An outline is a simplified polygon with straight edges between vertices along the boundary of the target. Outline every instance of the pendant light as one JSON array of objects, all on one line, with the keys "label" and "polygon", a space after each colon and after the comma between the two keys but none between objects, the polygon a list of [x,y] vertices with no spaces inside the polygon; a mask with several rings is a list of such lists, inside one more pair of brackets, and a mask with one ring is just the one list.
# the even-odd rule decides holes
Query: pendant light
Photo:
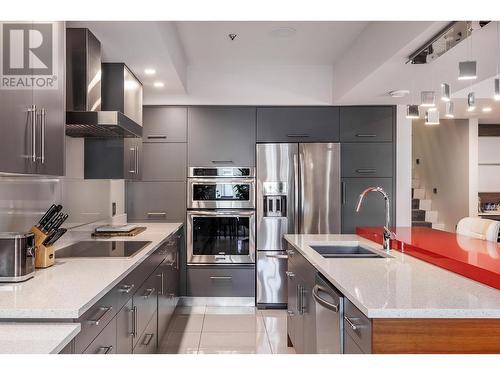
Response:
[{"label": "pendant light", "polygon": [[494,87],[495,91],[494,98],[496,101],[500,101],[500,79],[498,78],[497,77],[494,81]]},{"label": "pendant light", "polygon": [[475,94],[474,92],[470,92],[468,95],[467,99],[468,107],[468,112],[471,112],[475,110],[476,108]]},{"label": "pendant light", "polygon": [[441,86],[441,100],[446,102],[450,102],[451,99],[450,88],[449,84],[445,83],[442,83]]},{"label": "pendant light", "polygon": [[[459,62],[459,73],[458,80],[473,80],[477,78],[477,62],[473,60],[463,61]],[[469,59],[472,54],[472,26],[469,26],[467,32],[468,30],[469,47],[468,45],[469,53]]]},{"label": "pendant light", "polygon": [[439,117],[439,111],[436,109],[430,109],[426,111],[425,120],[425,125],[438,125],[440,124]]},{"label": "pendant light", "polygon": [[454,103],[451,101],[450,101],[446,103],[446,108],[445,117],[450,118],[454,118]]},{"label": "pendant light", "polygon": [[418,105],[414,105],[410,104],[406,106],[406,118],[411,119],[417,119],[420,117],[419,112],[419,107]]},{"label": "pendant light", "polygon": [[435,105],[435,92],[433,91],[422,91],[421,94],[421,106],[424,107],[434,107]]}]

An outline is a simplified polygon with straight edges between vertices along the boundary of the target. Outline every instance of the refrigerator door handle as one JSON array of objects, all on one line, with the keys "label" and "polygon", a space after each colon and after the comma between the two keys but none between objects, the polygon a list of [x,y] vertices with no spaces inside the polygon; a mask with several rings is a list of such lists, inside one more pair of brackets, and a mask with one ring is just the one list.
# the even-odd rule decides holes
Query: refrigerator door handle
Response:
[{"label": "refrigerator door handle", "polygon": [[294,175],[294,214],[293,212],[294,218],[294,234],[300,234],[299,219],[300,208],[299,195],[299,186],[300,182],[299,175],[299,153],[295,153],[293,157]]}]

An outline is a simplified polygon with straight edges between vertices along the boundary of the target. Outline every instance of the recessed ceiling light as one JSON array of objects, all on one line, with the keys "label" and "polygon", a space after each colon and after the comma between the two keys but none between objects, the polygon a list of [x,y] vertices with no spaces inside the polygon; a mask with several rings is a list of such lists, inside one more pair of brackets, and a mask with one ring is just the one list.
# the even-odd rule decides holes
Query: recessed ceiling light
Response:
[{"label": "recessed ceiling light", "polygon": [[162,82],[154,82],[154,87],[160,88],[164,87],[164,83]]},{"label": "recessed ceiling light", "polygon": [[492,108],[490,107],[483,107],[482,110],[482,112],[491,112],[492,110]]},{"label": "recessed ceiling light", "polygon": [[295,29],[291,27],[280,27],[271,31],[270,34],[271,36],[279,38],[287,38],[291,37],[296,34],[296,29]]},{"label": "recessed ceiling light", "polygon": [[156,74],[156,70],[151,68],[148,68],[144,70],[144,73],[147,75],[152,75]]},{"label": "recessed ceiling light", "polygon": [[399,90],[393,90],[389,92],[389,95],[394,98],[401,98],[406,96],[409,94],[409,90],[406,90],[403,89]]}]

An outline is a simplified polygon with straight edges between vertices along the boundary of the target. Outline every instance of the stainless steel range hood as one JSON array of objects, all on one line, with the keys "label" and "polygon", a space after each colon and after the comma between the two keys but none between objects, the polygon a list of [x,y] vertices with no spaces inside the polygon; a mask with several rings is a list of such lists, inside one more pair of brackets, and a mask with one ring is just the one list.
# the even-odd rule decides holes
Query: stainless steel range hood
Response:
[{"label": "stainless steel range hood", "polygon": [[66,135],[74,137],[97,137],[101,138],[116,137],[142,137],[142,84],[123,63],[101,64],[101,45],[99,41],[90,30],[83,28],[67,28],[66,33],[66,66],[67,70],[66,85]]}]

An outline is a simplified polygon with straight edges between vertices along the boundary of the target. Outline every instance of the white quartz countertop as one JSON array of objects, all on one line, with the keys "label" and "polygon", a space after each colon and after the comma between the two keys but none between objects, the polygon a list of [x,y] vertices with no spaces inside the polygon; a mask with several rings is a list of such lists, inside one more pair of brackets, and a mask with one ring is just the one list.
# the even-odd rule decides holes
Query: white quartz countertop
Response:
[{"label": "white quartz countertop", "polygon": [[285,235],[285,239],[297,250],[325,277],[369,318],[500,318],[500,291],[394,250],[389,251],[391,258],[360,258],[356,259],[342,258],[324,258],[310,247],[310,245],[351,244],[363,244],[383,253],[382,246],[376,243],[355,235]]},{"label": "white quartz countertop", "polygon": [[0,323],[0,354],[53,354],[58,353],[79,333],[81,328],[79,323]]},{"label": "white quartz countertop", "polygon": [[[34,278],[22,283],[0,284],[0,319],[77,319],[89,308],[110,290],[125,276],[129,273],[155,250],[167,237],[181,227],[182,223],[134,223],[134,225],[148,227],[145,231],[135,237],[122,237],[107,239],[93,239],[89,230],[84,228],[71,230],[57,242],[55,265],[46,269],[36,270]],[[153,241],[147,246],[130,258],[65,258],[57,259],[57,249],[82,240],[108,241],[117,240],[144,241]]]}]

